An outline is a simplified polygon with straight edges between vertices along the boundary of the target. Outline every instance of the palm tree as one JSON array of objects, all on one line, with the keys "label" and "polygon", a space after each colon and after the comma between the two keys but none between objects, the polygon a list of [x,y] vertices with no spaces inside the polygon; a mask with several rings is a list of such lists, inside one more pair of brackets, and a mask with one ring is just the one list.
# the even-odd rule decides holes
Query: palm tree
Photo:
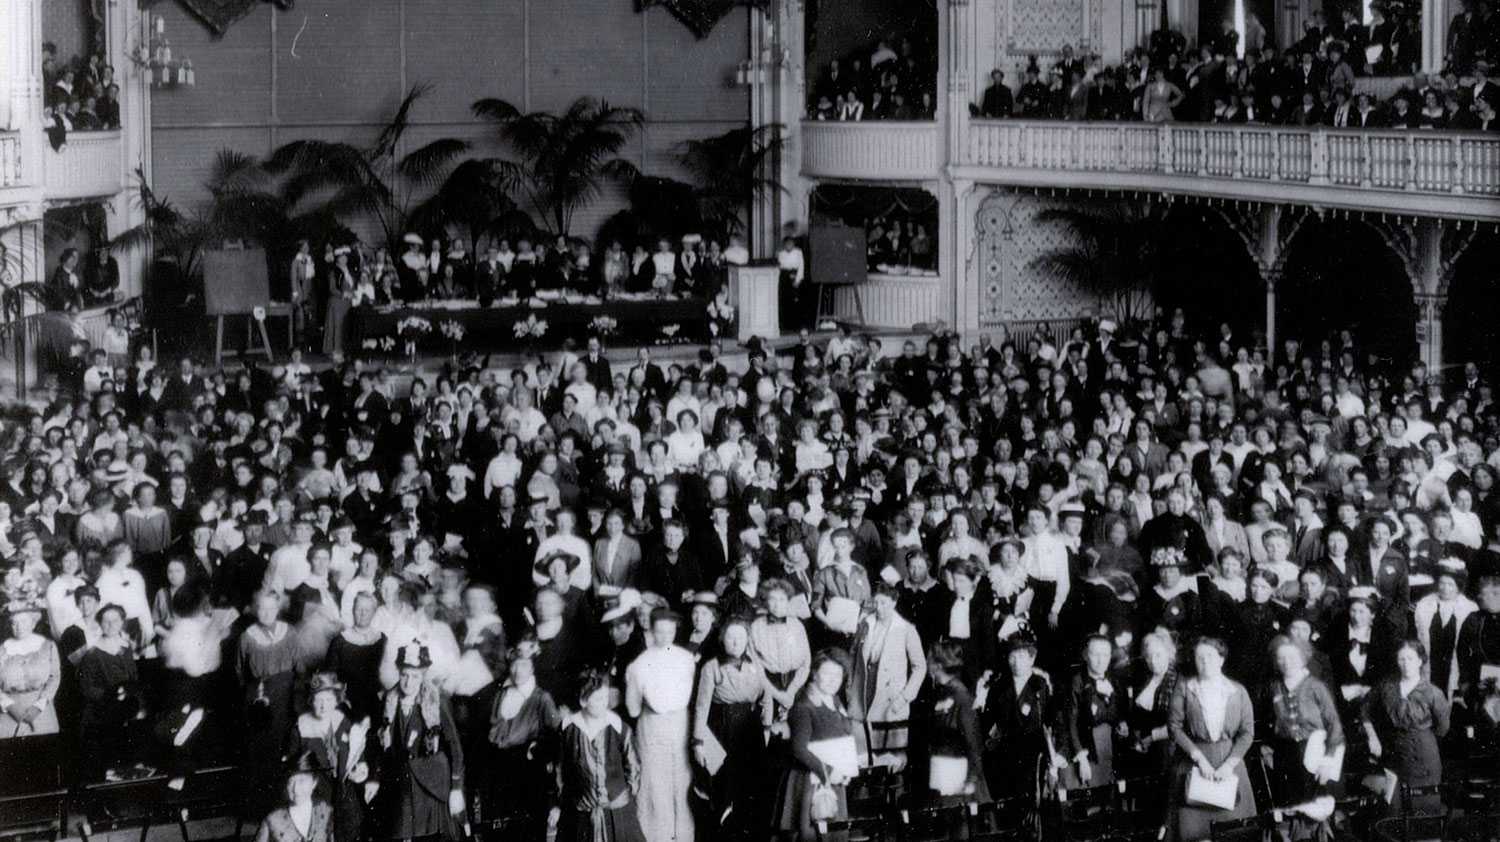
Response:
[{"label": "palm tree", "polygon": [[455,160],[470,148],[469,142],[453,138],[440,138],[403,154],[415,105],[432,89],[427,84],[414,85],[406,94],[370,149],[363,149],[352,144],[320,140],[299,140],[276,149],[265,167],[270,174],[286,177],[281,196],[293,207],[321,204],[326,211],[339,215],[355,212],[368,215],[378,224],[390,250],[400,252],[400,242],[409,227],[417,195],[439,183]]},{"label": "palm tree", "polygon": [[785,190],[776,177],[775,164],[783,148],[783,132],[780,123],[735,129],[724,134],[680,144],[677,150],[677,160],[694,177],[699,213],[709,233],[726,236],[744,231],[746,214],[752,201],[765,195]]},{"label": "palm tree", "polygon": [[1126,322],[1150,317],[1153,295],[1164,266],[1179,251],[1167,222],[1165,206],[1148,202],[1139,203],[1121,202],[1085,207],[1054,207],[1041,210],[1034,219],[1038,224],[1058,224],[1068,229],[1068,244],[1036,256],[1028,267],[1051,279],[1073,284],[1099,299],[1101,308]]},{"label": "palm tree", "polygon": [[505,190],[505,180],[501,173],[503,161],[492,159],[467,159],[456,166],[436,192],[413,211],[412,220],[415,227],[430,230],[445,229],[451,226],[469,234],[469,252],[478,256],[481,239],[486,236],[531,236],[534,225],[526,214],[518,209]]},{"label": "palm tree", "polygon": [[203,252],[222,239],[210,213],[202,209],[189,213],[178,208],[170,198],[157,194],[150,185],[141,167],[135,169],[136,188],[134,200],[142,212],[142,223],[118,234],[106,246],[112,251],[125,251],[138,248],[149,248],[156,259],[168,259],[177,262],[182,279],[196,278],[201,270],[201,257]]},{"label": "palm tree", "polygon": [[552,225],[554,234],[568,236],[575,212],[598,196],[607,181],[630,183],[639,175],[636,166],[616,156],[645,121],[642,112],[633,108],[617,107],[582,96],[560,115],[544,112],[523,113],[505,100],[489,98],[476,101],[471,108],[476,116],[497,123],[499,136],[520,156],[520,161],[500,161],[497,169],[503,183],[509,190],[523,194],[544,225]]}]

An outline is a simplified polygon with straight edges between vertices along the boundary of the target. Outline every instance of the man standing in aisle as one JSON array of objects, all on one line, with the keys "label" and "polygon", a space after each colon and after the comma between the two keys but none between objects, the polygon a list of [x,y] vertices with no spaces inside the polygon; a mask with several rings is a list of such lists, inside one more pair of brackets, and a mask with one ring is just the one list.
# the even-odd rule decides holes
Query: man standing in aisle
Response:
[{"label": "man standing in aisle", "polygon": [[292,347],[303,347],[306,337],[308,311],[311,306],[308,297],[313,289],[317,264],[311,255],[310,243],[304,239],[298,241],[297,252],[292,262],[289,285],[293,334]]}]

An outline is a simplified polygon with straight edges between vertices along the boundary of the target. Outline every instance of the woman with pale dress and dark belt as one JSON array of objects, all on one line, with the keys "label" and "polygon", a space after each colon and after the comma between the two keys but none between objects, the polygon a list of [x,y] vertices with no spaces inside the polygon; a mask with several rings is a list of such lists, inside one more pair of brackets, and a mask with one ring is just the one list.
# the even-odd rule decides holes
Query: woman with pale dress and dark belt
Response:
[{"label": "woman with pale dress and dark belt", "polygon": [[[763,667],[749,656],[749,626],[744,619],[731,619],[720,630],[719,655],[706,659],[700,671],[693,709],[692,753],[699,769],[708,779],[707,792],[713,818],[728,828],[751,829],[751,821],[759,812],[753,808],[765,747],[763,727],[769,725],[771,710],[768,681]],[[708,766],[721,763],[709,774]]]},{"label": "woman with pale dress and dark belt", "polygon": [[560,810],[556,836],[557,842],[647,842],[638,819],[634,798],[640,787],[641,768],[631,730],[610,707],[610,680],[607,671],[590,671],[583,676],[578,699],[580,710],[563,720],[557,761],[558,803]]},{"label": "woman with pale dress and dark belt", "polygon": [[[1441,782],[1443,767],[1439,741],[1449,732],[1451,708],[1445,694],[1422,676],[1427,660],[1426,650],[1417,641],[1408,641],[1399,646],[1396,653],[1397,677],[1383,682],[1364,699],[1365,714],[1363,722],[1371,754],[1379,763],[1395,772],[1401,782],[1411,787],[1430,786]],[[1419,798],[1409,808],[1416,812],[1433,813],[1441,808],[1439,796],[1432,795]]]},{"label": "woman with pale dress and dark belt", "polygon": [[636,806],[642,829],[651,842],[690,842],[694,837],[694,824],[688,799],[691,777],[689,757],[689,715],[696,663],[692,655],[674,643],[681,618],[669,609],[661,608],[652,611],[650,645],[626,670],[626,709],[636,721],[636,746],[641,762],[640,786]]},{"label": "woman with pale dress and dark belt", "polygon": [[61,681],[60,660],[57,648],[53,642],[36,631],[44,612],[44,604],[34,580],[26,579],[9,594],[5,608],[12,636],[0,644],[0,739],[58,733],[59,723],[54,702]]},{"label": "woman with pale dress and dark belt", "polygon": [[[1192,842],[1209,838],[1212,823],[1254,816],[1256,807],[1244,758],[1254,739],[1254,713],[1249,694],[1243,686],[1224,675],[1223,670],[1228,648],[1219,638],[1201,638],[1193,649],[1197,675],[1178,684],[1172,695],[1168,723],[1172,742],[1180,752],[1171,780],[1169,796],[1172,805],[1167,822],[1168,838],[1177,842]],[[1235,780],[1236,790],[1233,806],[1227,809],[1189,802],[1190,776],[1195,774],[1210,781]]]}]

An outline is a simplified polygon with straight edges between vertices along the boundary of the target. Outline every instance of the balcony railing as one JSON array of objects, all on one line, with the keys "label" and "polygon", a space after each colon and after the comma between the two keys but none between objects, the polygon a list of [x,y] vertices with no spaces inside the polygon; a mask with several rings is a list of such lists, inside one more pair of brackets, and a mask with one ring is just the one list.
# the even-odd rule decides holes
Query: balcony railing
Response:
[{"label": "balcony railing", "polygon": [[815,178],[896,181],[932,180],[940,176],[939,150],[941,146],[938,125],[934,122],[899,122],[895,121],[839,122],[807,120],[802,123],[802,153],[803,175]]},{"label": "balcony railing", "polygon": [[66,200],[110,197],[123,188],[122,133],[116,130],[96,132],[73,132],[68,135],[66,144],[58,151],[47,149],[45,153],[46,168],[45,195],[48,200]]},{"label": "balcony railing", "polygon": [[1292,199],[1316,204],[1493,217],[1500,192],[1500,138],[1486,134],[1454,132],[1341,130],[1280,127],[1068,122],[972,121],[967,146],[967,160],[959,165],[964,177],[1030,185],[1081,186],[1208,194],[1239,198]]}]

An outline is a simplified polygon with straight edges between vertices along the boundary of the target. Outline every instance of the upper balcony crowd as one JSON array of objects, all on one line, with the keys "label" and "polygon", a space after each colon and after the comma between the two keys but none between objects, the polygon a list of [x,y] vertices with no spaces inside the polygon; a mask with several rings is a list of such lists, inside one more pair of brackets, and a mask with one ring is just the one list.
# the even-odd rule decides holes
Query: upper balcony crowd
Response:
[{"label": "upper balcony crowd", "polygon": [[59,59],[57,45],[50,41],[43,44],[43,64],[44,104],[43,124],[53,149],[59,149],[65,144],[68,133],[78,131],[94,131],[118,129],[120,125],[120,89],[115,80],[115,72],[102,51],[91,52],[88,56],[74,55],[66,59]]},{"label": "upper balcony crowd", "polygon": [[931,120],[936,113],[936,90],[935,45],[919,50],[916,38],[893,35],[831,61],[812,91],[809,104],[809,117],[820,120],[858,121],[863,120]]},{"label": "upper balcony crowd", "polygon": [[1494,58],[1500,54],[1500,18],[1489,10],[1489,0],[1469,0],[1448,27],[1446,67],[1440,73],[1416,74],[1385,100],[1361,88],[1360,77],[1405,75],[1415,66],[1414,31],[1404,20],[1388,20],[1380,3],[1372,9],[1372,23],[1362,23],[1354,7],[1345,8],[1340,24],[1325,25],[1320,15],[1307,21],[1303,38],[1280,52],[1251,15],[1243,51],[1240,32],[1226,20],[1218,37],[1192,51],[1182,33],[1164,29],[1153,33],[1146,48],[1134,49],[1119,66],[1106,66],[1095,56],[1079,56],[1067,45],[1045,73],[1034,56],[1025,69],[1022,85],[1013,91],[1001,70],[995,70],[980,103],[971,107],[971,115],[989,118],[1023,117],[1029,119],[1178,121],[1353,128],[1499,130],[1500,88],[1487,80]]}]

